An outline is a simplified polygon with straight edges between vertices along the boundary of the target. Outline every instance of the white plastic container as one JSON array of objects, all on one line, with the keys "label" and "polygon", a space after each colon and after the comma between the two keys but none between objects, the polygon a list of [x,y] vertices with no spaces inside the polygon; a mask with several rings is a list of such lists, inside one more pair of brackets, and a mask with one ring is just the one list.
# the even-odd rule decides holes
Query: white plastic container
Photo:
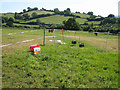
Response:
[{"label": "white plastic container", "polygon": [[40,53],[40,49],[41,51],[40,47],[36,47],[35,49],[34,47],[34,54],[36,54]]}]

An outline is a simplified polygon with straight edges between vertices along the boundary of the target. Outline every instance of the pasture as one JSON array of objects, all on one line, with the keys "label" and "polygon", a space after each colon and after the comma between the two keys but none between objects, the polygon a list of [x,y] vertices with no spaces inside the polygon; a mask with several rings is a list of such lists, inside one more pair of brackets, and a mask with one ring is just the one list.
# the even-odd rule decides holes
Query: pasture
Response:
[{"label": "pasture", "polygon": [[34,10],[36,11],[25,12],[29,15],[32,15],[33,12],[36,12],[38,14],[36,15],[47,14],[54,14],[54,12],[50,12],[46,11]]},{"label": "pasture", "polygon": [[[57,15],[56,15],[52,15],[54,16],[50,16],[39,18],[41,22],[43,22],[47,24],[63,24],[64,19],[65,20],[69,20],[68,19],[73,17],[71,16]],[[87,21],[87,19],[81,18],[80,18],[76,18],[76,21],[80,24],[85,24],[83,23]],[[26,22],[30,22],[34,21],[34,22],[38,19],[33,19]],[[97,22],[93,21],[95,22],[88,22],[91,23],[98,24],[100,22],[95,21]]]},{"label": "pasture", "polygon": [[[7,46],[2,46],[2,87],[5,88],[45,88],[43,87],[52,88],[118,88],[118,76],[119,72],[118,67],[118,36],[116,35],[109,35],[108,43],[107,52],[105,51],[105,47],[107,35],[105,34],[99,33],[97,37],[92,33],[84,32],[80,31],[80,42],[79,39],[79,31],[73,32],[75,31],[64,31],[64,42],[67,44],[61,44],[56,41],[57,40],[61,40],[62,42],[62,32],[61,30],[57,30],[55,31],[55,35],[56,37],[54,39],[54,33],[49,34],[47,29],[46,31],[45,46],[43,46],[43,30],[24,29],[8,28],[3,28],[2,31],[2,44]],[[32,55],[34,54],[29,50],[30,45],[39,44],[41,49],[41,53],[36,55]],[[80,43],[84,43],[85,47],[80,48],[79,45]],[[77,44],[73,45],[71,42],[72,40],[76,40]]]}]

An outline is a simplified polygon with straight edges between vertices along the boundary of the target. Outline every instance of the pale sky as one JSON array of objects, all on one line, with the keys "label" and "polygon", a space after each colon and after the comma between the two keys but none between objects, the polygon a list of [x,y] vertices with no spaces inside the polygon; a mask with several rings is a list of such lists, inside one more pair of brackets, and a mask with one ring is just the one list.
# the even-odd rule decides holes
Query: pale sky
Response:
[{"label": "pale sky", "polygon": [[120,0],[26,0],[28,1],[24,0],[0,0],[0,4],[1,8],[0,12],[4,13],[9,12],[21,12],[24,10],[22,9],[27,9],[27,7],[32,7],[30,8],[38,7],[38,9],[41,9],[42,7],[48,10],[51,10],[49,9],[54,10],[52,9],[57,8],[61,11],[65,10],[66,8],[70,8],[72,12],[74,12],[78,11],[82,13],[84,12],[86,13],[90,11],[91,11],[95,14],[93,15],[100,15],[105,17],[109,15],[110,14],[115,14],[113,15],[118,16],[118,3]]}]

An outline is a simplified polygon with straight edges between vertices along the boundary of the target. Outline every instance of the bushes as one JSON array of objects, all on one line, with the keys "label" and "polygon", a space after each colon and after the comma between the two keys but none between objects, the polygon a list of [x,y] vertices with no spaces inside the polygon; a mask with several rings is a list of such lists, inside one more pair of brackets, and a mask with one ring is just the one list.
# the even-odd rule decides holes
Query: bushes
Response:
[{"label": "bushes", "polygon": [[92,32],[96,31],[97,32],[106,32],[110,31],[110,33],[117,34],[120,32],[120,30],[118,28],[112,27],[113,28],[102,26],[97,27],[93,26],[87,26],[89,25],[85,26],[87,25],[82,25],[81,27],[83,31],[87,31]]},{"label": "bushes", "polygon": [[63,21],[64,27],[65,29],[72,30],[79,30],[79,24],[80,23],[76,22],[75,18],[70,18],[66,21]]}]

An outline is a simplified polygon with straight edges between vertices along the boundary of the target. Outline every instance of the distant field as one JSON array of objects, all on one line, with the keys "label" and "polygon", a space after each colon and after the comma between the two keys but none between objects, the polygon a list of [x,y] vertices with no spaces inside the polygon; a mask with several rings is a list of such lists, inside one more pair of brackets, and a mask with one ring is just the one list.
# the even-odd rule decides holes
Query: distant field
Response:
[{"label": "distant field", "polygon": [[90,15],[83,14],[79,13],[81,14],[77,13],[71,13],[74,15],[82,17],[80,18],[85,18],[85,19],[90,17]]},{"label": "distant field", "polygon": [[54,12],[43,11],[38,10],[34,11],[26,12],[31,16],[33,12],[36,12],[38,14],[36,15],[45,14],[54,14]]},{"label": "distant field", "polygon": [[3,13],[2,16],[5,17],[14,17],[14,13]]},{"label": "distant field", "polygon": [[[80,42],[78,38],[79,36],[79,32],[68,31],[64,31],[65,36],[65,40],[63,41],[67,44],[61,44],[54,40],[60,40],[62,41],[62,31],[60,30],[55,31],[55,36],[57,37],[53,38],[52,36],[54,35],[52,32],[50,35],[46,29],[46,37],[45,41],[47,45],[43,46],[43,30],[27,29],[7,28],[3,28],[2,33],[2,41],[3,45],[9,44],[12,43],[12,45],[6,46],[2,48],[2,81],[2,87],[5,88],[46,88],[44,87],[53,88],[118,88],[118,76],[119,72],[118,67],[118,54],[116,49],[110,49],[109,47],[107,52],[105,52],[104,44],[107,36],[108,35],[100,34],[99,34],[97,38],[93,33],[84,32],[80,32]],[[35,44],[39,44],[41,49],[41,53],[37,55],[33,55],[33,53],[29,51],[30,45],[34,45]],[[114,47],[114,44],[117,45],[118,36],[114,35],[110,35],[109,38],[108,46],[113,47]],[[72,40],[76,40],[77,42],[78,43],[74,45],[70,43]],[[24,41],[27,40],[32,40],[30,39],[35,39],[32,41],[19,43],[15,43],[18,42]],[[85,47],[80,48],[79,45],[80,43],[84,43]],[[104,45],[101,48],[100,45]],[[48,40],[53,40],[53,41],[52,42]],[[47,36],[51,36],[51,37],[47,37]]]},{"label": "distant field", "polygon": [[[66,16],[66,17],[62,15],[55,15],[53,16],[44,17],[40,18],[41,22],[43,22],[47,24],[63,24],[61,23],[65,20],[67,20],[72,17]],[[29,20],[32,21],[36,21],[36,19],[32,19],[34,20]],[[29,21],[28,20],[28,22],[29,22]]]},{"label": "distant field", "polygon": [[76,18],[76,21],[80,24],[84,24],[87,20],[88,19]]},{"label": "distant field", "polygon": [[14,23],[14,25],[20,26],[24,26],[35,27],[39,27],[39,25],[32,25],[20,24]]},{"label": "distant field", "polygon": [[[64,19],[65,20],[69,20],[67,19],[72,18],[71,16],[57,15],[52,15],[54,16],[50,16],[38,18],[42,21],[40,22],[44,22],[46,24],[63,24]],[[86,21],[88,24],[93,24],[91,23],[96,24],[100,24],[100,22],[98,21],[93,21],[87,22],[89,20],[85,19],[90,17],[90,15],[75,13],[71,13],[74,15],[80,16],[82,18],[76,18],[76,21],[80,24],[84,24]],[[31,16],[33,12],[36,12],[38,14],[36,15],[45,14],[54,14],[54,12],[43,11],[37,10],[35,11],[25,12],[28,13],[31,17],[33,16]],[[14,13],[5,13],[7,14],[2,14],[3,16],[10,17],[14,17]],[[17,21],[25,23],[26,22],[36,21],[38,19],[33,19],[31,20],[26,21],[22,20],[15,20]],[[18,25],[17,23],[16,25]],[[21,25],[23,25],[22,23]]]},{"label": "distant field", "polygon": [[[47,24],[63,24],[64,19],[65,20],[69,20],[67,19],[72,18],[71,16],[67,16],[59,15],[55,15],[51,16],[39,18],[41,21],[42,22],[46,23]],[[76,21],[80,24],[84,24],[85,21],[88,21],[86,19],[76,18]],[[35,19],[31,20],[27,21],[27,22],[36,21],[38,19]]]},{"label": "distant field", "polygon": [[100,24],[100,21],[89,21],[85,23],[92,24],[92,23],[95,24]]}]

